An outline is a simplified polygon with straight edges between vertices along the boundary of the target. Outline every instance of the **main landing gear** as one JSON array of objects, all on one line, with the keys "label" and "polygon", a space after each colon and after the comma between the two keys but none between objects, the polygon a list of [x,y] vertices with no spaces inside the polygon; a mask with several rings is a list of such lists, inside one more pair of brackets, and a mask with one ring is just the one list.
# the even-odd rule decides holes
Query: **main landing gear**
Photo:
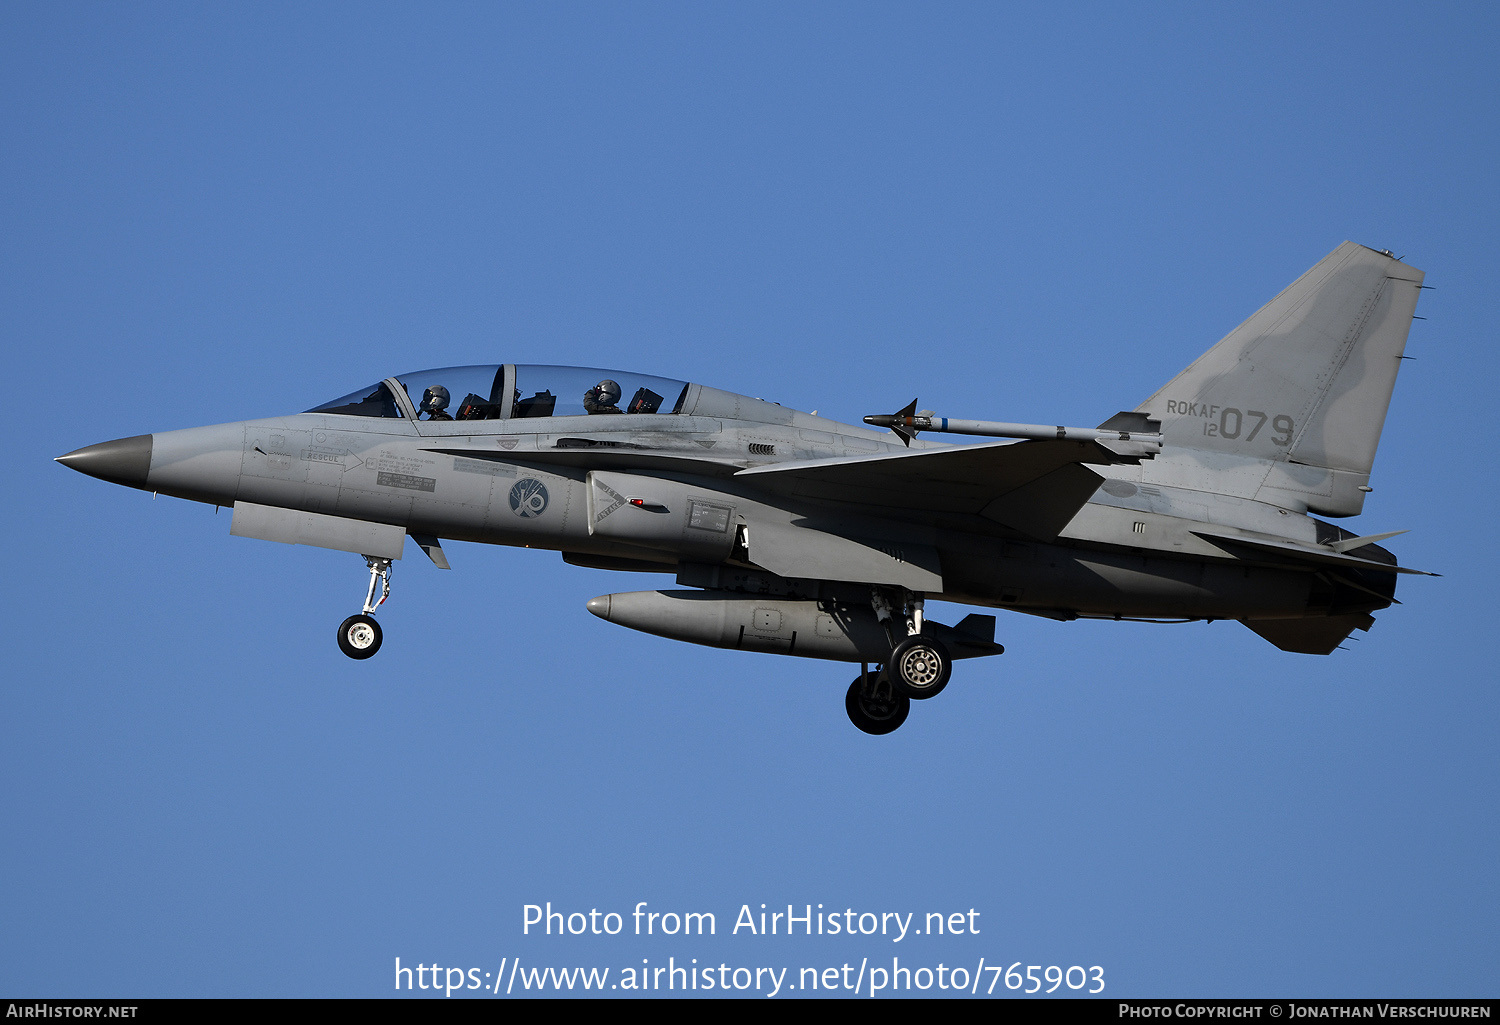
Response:
[{"label": "main landing gear", "polygon": [[[364,556],[370,571],[370,580],[362,613],[350,616],[338,628],[337,640],[341,651],[350,658],[361,660],[372,657],[380,648],[382,641],[382,633],[379,625],[373,617],[373,613],[390,596],[391,559]],[[375,597],[377,583],[382,585],[379,601]]]},{"label": "main landing gear", "polygon": [[894,689],[908,698],[921,700],[934,697],[946,687],[951,675],[951,659],[945,645],[937,639],[918,635],[905,638],[894,647],[887,666]]},{"label": "main landing gear", "polygon": [[938,639],[923,633],[924,596],[915,592],[877,588],[872,591],[871,604],[893,647],[885,664],[871,674],[867,665],[846,694],[846,710],[853,724],[863,732],[878,735],[892,732],[906,720],[912,700],[924,700],[935,696],[945,688],[951,676],[952,659],[947,647]]},{"label": "main landing gear", "polygon": [[873,735],[882,735],[892,732],[901,726],[909,714],[911,703],[909,698],[894,692],[889,677],[883,669],[878,666],[876,672],[869,672],[867,668],[852,683],[846,694],[846,711],[852,723],[863,732]]}]

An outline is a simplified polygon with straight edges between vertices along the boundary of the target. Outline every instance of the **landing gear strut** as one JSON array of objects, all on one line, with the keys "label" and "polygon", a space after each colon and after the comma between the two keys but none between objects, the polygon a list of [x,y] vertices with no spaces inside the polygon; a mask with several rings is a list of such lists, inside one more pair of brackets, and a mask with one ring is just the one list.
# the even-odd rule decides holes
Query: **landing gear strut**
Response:
[{"label": "landing gear strut", "polygon": [[[350,658],[361,660],[372,657],[379,649],[383,640],[380,626],[373,617],[373,613],[390,596],[391,559],[364,556],[370,571],[370,580],[362,613],[351,616],[340,625],[337,636],[338,644],[342,652]],[[381,584],[381,593],[379,599],[375,598],[377,583]]]},{"label": "landing gear strut", "polygon": [[886,674],[895,693],[906,698],[919,700],[934,697],[946,687],[951,674],[951,657],[945,645],[936,638],[923,634],[925,596],[920,593],[901,590],[890,592],[880,587],[872,590],[871,604],[878,621],[884,626],[892,644],[892,651],[886,666]]},{"label": "landing gear strut", "polygon": [[881,735],[891,733],[903,724],[910,711],[910,699],[894,692],[886,673],[878,667],[875,672],[865,671],[853,681],[846,695],[846,711],[852,723],[866,734]]}]

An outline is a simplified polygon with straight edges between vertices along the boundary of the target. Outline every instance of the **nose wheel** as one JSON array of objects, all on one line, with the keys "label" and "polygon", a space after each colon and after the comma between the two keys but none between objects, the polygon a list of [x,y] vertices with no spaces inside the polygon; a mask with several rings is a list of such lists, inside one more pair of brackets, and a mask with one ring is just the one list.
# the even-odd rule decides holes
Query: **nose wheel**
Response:
[{"label": "nose wheel", "polygon": [[[338,627],[337,640],[340,650],[348,657],[359,660],[368,659],[378,651],[382,643],[382,630],[372,614],[390,596],[391,559],[364,556],[370,571],[370,579],[363,612],[349,617]],[[377,584],[380,588],[380,598],[376,599]]]},{"label": "nose wheel", "polygon": [[382,641],[382,634],[380,626],[372,617],[362,614],[357,614],[347,618],[339,627],[337,640],[341,651],[350,658],[361,660],[372,657],[380,648]]}]

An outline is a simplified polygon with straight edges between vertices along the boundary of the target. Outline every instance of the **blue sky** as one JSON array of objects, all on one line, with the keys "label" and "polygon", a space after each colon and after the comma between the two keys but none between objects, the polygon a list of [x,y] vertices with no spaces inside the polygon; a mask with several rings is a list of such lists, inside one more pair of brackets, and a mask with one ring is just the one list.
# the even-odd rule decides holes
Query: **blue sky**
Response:
[{"label": "blue sky", "polygon": [[[7,663],[0,728],[0,993],[21,996],[379,996],[392,991],[393,964],[634,966],[644,960],[800,967],[870,963],[1102,965],[1109,996],[1495,996],[1498,986],[1496,678],[1492,653],[1496,254],[1499,17],[1490,5],[864,5],[9,5],[0,12],[0,327],[17,416],[4,517]],[[665,579],[575,569],[551,553],[451,544],[451,574],[410,556],[397,567],[380,656],[354,664],[334,648],[333,628],[363,597],[357,557],[233,538],[213,509],[103,484],[52,464],[51,456],[107,438],[298,411],[397,371],[496,361],[615,366],[711,384],[849,420],[920,400],[950,416],[1090,424],[1132,407],[1344,239],[1392,250],[1429,274],[1372,481],[1359,533],[1412,528],[1390,547],[1442,579],[1406,579],[1373,630],[1328,659],[1282,653],[1238,625],[1061,624],[1001,613],[1002,658],[962,664],[950,688],[886,739],[857,734],[840,704],[852,673],[834,664],[690,647],[616,628],[584,611],[594,594],[662,586]],[[880,912],[980,911],[980,935],[888,939],[727,935],[741,904]],[[522,906],[549,901],[561,909],[714,911],[714,938],[522,936]]]}]

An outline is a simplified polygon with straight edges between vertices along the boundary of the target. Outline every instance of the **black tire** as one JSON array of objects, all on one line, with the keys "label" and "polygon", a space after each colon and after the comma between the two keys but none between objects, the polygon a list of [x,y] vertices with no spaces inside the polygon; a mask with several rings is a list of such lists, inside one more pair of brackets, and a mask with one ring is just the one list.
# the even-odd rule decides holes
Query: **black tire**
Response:
[{"label": "black tire", "polygon": [[340,650],[348,657],[358,660],[368,659],[378,651],[382,643],[382,633],[379,625],[372,617],[362,614],[356,614],[346,619],[338,629],[337,639]]},{"label": "black tire", "polygon": [[856,678],[851,685],[846,695],[846,711],[852,723],[863,732],[873,735],[884,735],[892,732],[901,726],[909,714],[911,700],[893,692],[888,684],[881,678],[883,674],[877,672]]},{"label": "black tire", "polygon": [[899,694],[915,700],[927,699],[935,696],[945,688],[951,676],[951,656],[940,640],[923,635],[909,636],[897,644],[892,653],[887,668],[893,689]]}]

